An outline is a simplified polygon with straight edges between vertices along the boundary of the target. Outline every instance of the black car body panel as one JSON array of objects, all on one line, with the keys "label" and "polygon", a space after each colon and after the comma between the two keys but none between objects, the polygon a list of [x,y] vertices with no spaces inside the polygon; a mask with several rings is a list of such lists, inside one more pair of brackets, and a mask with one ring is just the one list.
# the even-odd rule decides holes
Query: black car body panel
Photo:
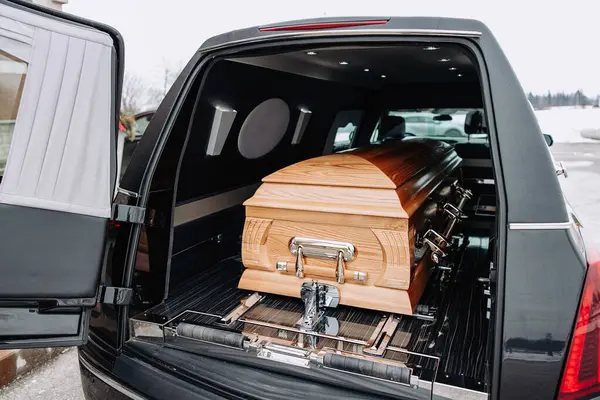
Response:
[{"label": "black car body panel", "polygon": [[545,231],[533,230],[509,230],[508,237],[505,276],[505,297],[503,315],[503,323],[501,377],[499,389],[502,398],[554,398],[560,379],[585,273],[585,265],[580,255],[575,252],[568,231],[562,230]]}]

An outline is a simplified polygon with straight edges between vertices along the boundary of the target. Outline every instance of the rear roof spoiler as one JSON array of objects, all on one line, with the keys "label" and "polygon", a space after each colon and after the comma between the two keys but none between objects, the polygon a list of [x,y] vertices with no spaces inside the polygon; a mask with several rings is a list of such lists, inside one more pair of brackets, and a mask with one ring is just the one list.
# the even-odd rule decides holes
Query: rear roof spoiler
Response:
[{"label": "rear roof spoiler", "polygon": [[211,50],[236,44],[287,37],[337,36],[342,35],[377,35],[430,36],[478,38],[489,31],[483,23],[477,20],[450,18],[424,17],[344,17],[340,18],[321,18],[290,21],[246,28],[225,33],[207,39],[200,48],[200,51]]}]

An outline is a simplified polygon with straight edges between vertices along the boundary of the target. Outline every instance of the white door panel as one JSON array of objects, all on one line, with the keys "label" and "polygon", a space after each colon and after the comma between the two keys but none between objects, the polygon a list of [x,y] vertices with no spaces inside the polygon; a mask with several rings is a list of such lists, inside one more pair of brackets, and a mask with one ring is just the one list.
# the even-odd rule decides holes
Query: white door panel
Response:
[{"label": "white door panel", "polygon": [[[26,54],[28,67],[3,178],[0,184],[0,203],[54,210],[100,217],[110,217],[111,190],[115,177],[110,167],[113,155],[111,137],[115,131],[111,125],[113,109],[111,80],[113,45],[110,36],[102,32],[48,18],[10,7],[0,5],[0,21],[4,22],[0,31],[0,50],[17,58]],[[5,43],[13,44],[4,48]]]}]

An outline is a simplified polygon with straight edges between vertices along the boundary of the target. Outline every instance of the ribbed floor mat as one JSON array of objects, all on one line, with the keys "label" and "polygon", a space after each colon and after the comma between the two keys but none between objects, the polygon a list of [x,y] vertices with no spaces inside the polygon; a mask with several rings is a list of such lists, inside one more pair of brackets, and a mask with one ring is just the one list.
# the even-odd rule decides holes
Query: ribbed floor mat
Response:
[{"label": "ribbed floor mat", "polygon": [[200,311],[205,313],[223,316],[239,305],[241,299],[243,299],[249,292],[237,289],[237,285],[243,271],[241,261],[236,258],[231,258],[202,271],[187,283],[176,291],[164,302],[154,307],[145,313],[164,317],[169,320],[179,315],[186,310]]}]

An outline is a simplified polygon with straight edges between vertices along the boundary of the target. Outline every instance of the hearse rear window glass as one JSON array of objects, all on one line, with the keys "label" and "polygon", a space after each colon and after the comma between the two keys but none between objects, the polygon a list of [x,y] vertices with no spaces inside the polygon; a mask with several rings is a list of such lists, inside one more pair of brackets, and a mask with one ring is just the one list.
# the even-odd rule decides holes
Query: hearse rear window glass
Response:
[{"label": "hearse rear window glass", "polygon": [[24,61],[1,50],[0,51],[0,178],[4,173],[13,132],[21,98],[27,70],[27,63]]},{"label": "hearse rear window glass", "polygon": [[468,113],[472,111],[476,111],[479,109],[441,109],[415,109],[395,110],[387,111],[382,118],[380,118],[371,137],[371,143],[376,143],[386,139],[400,139],[404,137],[426,137],[443,140],[462,141],[472,141],[476,139],[480,139],[487,140],[487,134],[473,134],[469,135],[465,133],[465,121]]}]

